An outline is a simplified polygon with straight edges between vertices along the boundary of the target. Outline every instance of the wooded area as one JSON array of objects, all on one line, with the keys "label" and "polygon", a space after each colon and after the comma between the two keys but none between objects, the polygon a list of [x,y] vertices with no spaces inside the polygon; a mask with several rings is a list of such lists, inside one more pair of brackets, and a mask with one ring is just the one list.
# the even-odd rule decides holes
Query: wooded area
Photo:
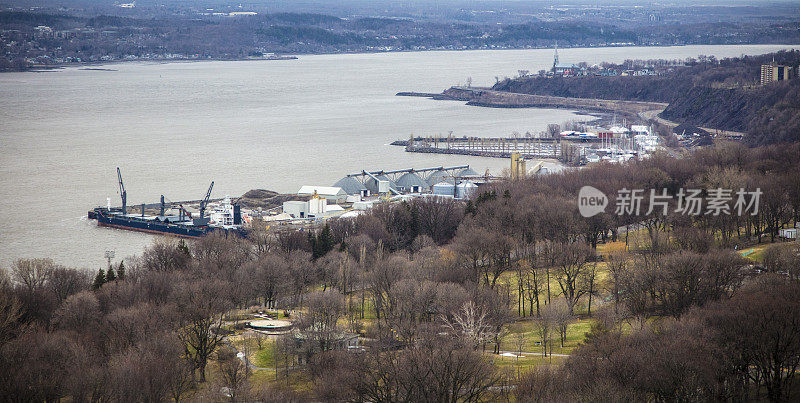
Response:
[{"label": "wooded area", "polygon": [[[660,116],[671,121],[705,127],[749,133],[744,141],[751,146],[800,141],[800,78],[761,86],[759,82],[761,65],[773,62],[797,67],[800,63],[800,51],[792,50],[763,55],[719,59],[704,56],[702,60],[690,59],[685,61],[686,67],[676,67],[670,72],[657,76],[622,76],[606,77],[602,76],[556,77],[550,78],[535,76],[507,79],[497,83],[492,89],[507,92],[582,98],[613,99],[670,103]],[[647,62],[655,64],[659,61],[653,60]]]},{"label": "wooded area", "polygon": [[[211,235],[192,242],[158,239],[138,257],[98,272],[93,282],[88,274],[44,259],[20,259],[0,276],[0,390],[6,399],[16,401],[91,400],[148,401],[177,400],[284,401],[313,400],[340,401],[635,400],[736,400],[761,397],[774,401],[797,398],[793,383],[800,360],[800,270],[797,243],[774,243],[756,260],[747,259],[735,250],[777,240],[778,229],[798,223],[800,211],[800,144],[751,148],[726,143],[677,158],[662,154],[621,165],[602,163],[584,169],[486,185],[467,203],[438,197],[381,205],[355,219],[335,219],[316,231],[268,230],[261,224],[254,226],[248,239]],[[587,184],[605,192],[614,207],[619,189],[665,189],[674,196],[681,188],[760,188],[763,193],[756,215],[684,215],[671,203],[668,215],[621,216],[608,211],[587,219],[577,213],[577,191]],[[247,310],[275,308],[288,313],[297,331],[275,339],[270,369],[254,369],[238,358],[232,336],[244,337],[241,315]],[[563,365],[503,366],[499,357],[510,350],[562,360]],[[576,325],[589,322],[589,331],[573,349],[564,350]],[[359,334],[364,346],[354,350],[338,346],[343,334]],[[556,350],[570,355],[553,357]]]}]

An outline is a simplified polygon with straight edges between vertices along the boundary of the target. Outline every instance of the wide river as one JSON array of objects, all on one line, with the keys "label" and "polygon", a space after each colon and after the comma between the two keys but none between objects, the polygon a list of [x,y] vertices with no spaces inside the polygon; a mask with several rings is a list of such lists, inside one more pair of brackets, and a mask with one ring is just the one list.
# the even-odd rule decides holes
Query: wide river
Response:
[{"label": "wide river", "polygon": [[[112,64],[104,67],[119,71],[84,70],[76,67],[53,72],[0,73],[0,267],[7,267],[18,257],[50,257],[62,264],[94,270],[104,263],[104,250],[116,250],[116,260],[139,253],[155,238],[151,235],[99,227],[85,218],[87,210],[112,198],[113,205],[119,205],[115,167],[121,166],[130,203],[155,202],[162,193],[172,200],[200,199],[212,179],[216,182],[213,197],[236,196],[256,187],[291,193],[304,184],[330,185],[349,172],[469,164],[477,171],[499,172],[508,162],[500,159],[404,153],[404,149],[387,145],[392,141],[414,135],[496,136],[544,130],[545,125],[583,117],[566,110],[469,108],[462,103],[393,96],[397,91],[439,91],[472,78],[473,85],[491,85],[497,76],[515,76],[521,68],[534,72],[552,65],[552,50],[507,50],[495,51],[431,52],[303,56],[297,60],[267,61]],[[757,45],[749,46],[711,46],[560,49],[561,62],[595,62],[634,59],[695,57],[701,54],[725,57],[772,52],[787,46]]]}]

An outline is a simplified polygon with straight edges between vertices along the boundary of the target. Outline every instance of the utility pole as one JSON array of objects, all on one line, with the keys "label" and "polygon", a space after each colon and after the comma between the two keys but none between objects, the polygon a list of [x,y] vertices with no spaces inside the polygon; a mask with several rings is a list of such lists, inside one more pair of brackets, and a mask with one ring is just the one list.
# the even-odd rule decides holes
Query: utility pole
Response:
[{"label": "utility pole", "polygon": [[108,264],[108,268],[111,268],[111,259],[113,259],[115,255],[115,251],[113,250],[106,250],[105,253],[105,257],[107,260]]}]

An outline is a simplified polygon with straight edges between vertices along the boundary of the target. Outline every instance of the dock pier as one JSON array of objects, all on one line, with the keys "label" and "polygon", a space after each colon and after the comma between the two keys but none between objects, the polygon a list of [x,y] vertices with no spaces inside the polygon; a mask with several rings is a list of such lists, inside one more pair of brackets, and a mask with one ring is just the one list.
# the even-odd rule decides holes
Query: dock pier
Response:
[{"label": "dock pier", "polygon": [[[447,136],[449,137],[432,136],[428,137],[412,137],[408,140],[394,141],[391,145],[404,146],[407,152],[444,154],[467,155],[488,157],[507,158],[513,153],[519,153],[524,157],[530,159],[554,159],[564,162],[568,159],[573,141],[559,140],[548,138],[520,137],[502,138],[460,137]],[[590,142],[590,140],[581,142]]]}]

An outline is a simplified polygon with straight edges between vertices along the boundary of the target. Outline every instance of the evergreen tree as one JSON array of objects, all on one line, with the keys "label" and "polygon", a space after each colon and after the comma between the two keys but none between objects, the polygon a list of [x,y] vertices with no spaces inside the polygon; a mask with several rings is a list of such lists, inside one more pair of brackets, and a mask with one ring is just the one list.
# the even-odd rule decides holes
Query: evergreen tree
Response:
[{"label": "evergreen tree", "polygon": [[111,282],[116,280],[117,278],[116,274],[112,266],[110,266],[107,271],[105,278],[105,282]]},{"label": "evergreen tree", "polygon": [[465,214],[468,214],[473,216],[473,217],[477,214],[477,210],[472,200],[467,200],[467,201],[465,209]]},{"label": "evergreen tree", "polygon": [[124,280],[125,276],[125,271],[126,269],[123,261],[121,261],[118,267],[117,274],[117,278],[120,280]]},{"label": "evergreen tree", "polygon": [[92,285],[92,289],[95,290],[99,289],[106,282],[106,278],[104,270],[101,268],[96,276]]},{"label": "evergreen tree", "polygon": [[191,256],[189,248],[185,241],[182,239],[180,239],[178,244],[177,248],[181,251],[187,256]]},{"label": "evergreen tree", "polygon": [[312,231],[308,231],[307,235],[308,241],[311,247],[312,255],[313,259],[316,259],[318,256],[317,237]]},{"label": "evergreen tree", "polygon": [[412,240],[416,238],[420,233],[420,214],[417,205],[410,205],[406,204],[406,208],[410,211],[410,226],[408,230],[407,239]]},{"label": "evergreen tree", "polygon": [[328,224],[326,224],[320,232],[320,233],[315,236],[311,233],[309,233],[309,240],[311,244],[312,248],[313,258],[316,259],[325,255],[333,249],[334,245],[334,241]]},{"label": "evergreen tree", "polygon": [[323,256],[333,249],[334,245],[334,242],[329,225],[326,223],[318,237],[317,243],[318,243],[321,252],[320,256]]}]

